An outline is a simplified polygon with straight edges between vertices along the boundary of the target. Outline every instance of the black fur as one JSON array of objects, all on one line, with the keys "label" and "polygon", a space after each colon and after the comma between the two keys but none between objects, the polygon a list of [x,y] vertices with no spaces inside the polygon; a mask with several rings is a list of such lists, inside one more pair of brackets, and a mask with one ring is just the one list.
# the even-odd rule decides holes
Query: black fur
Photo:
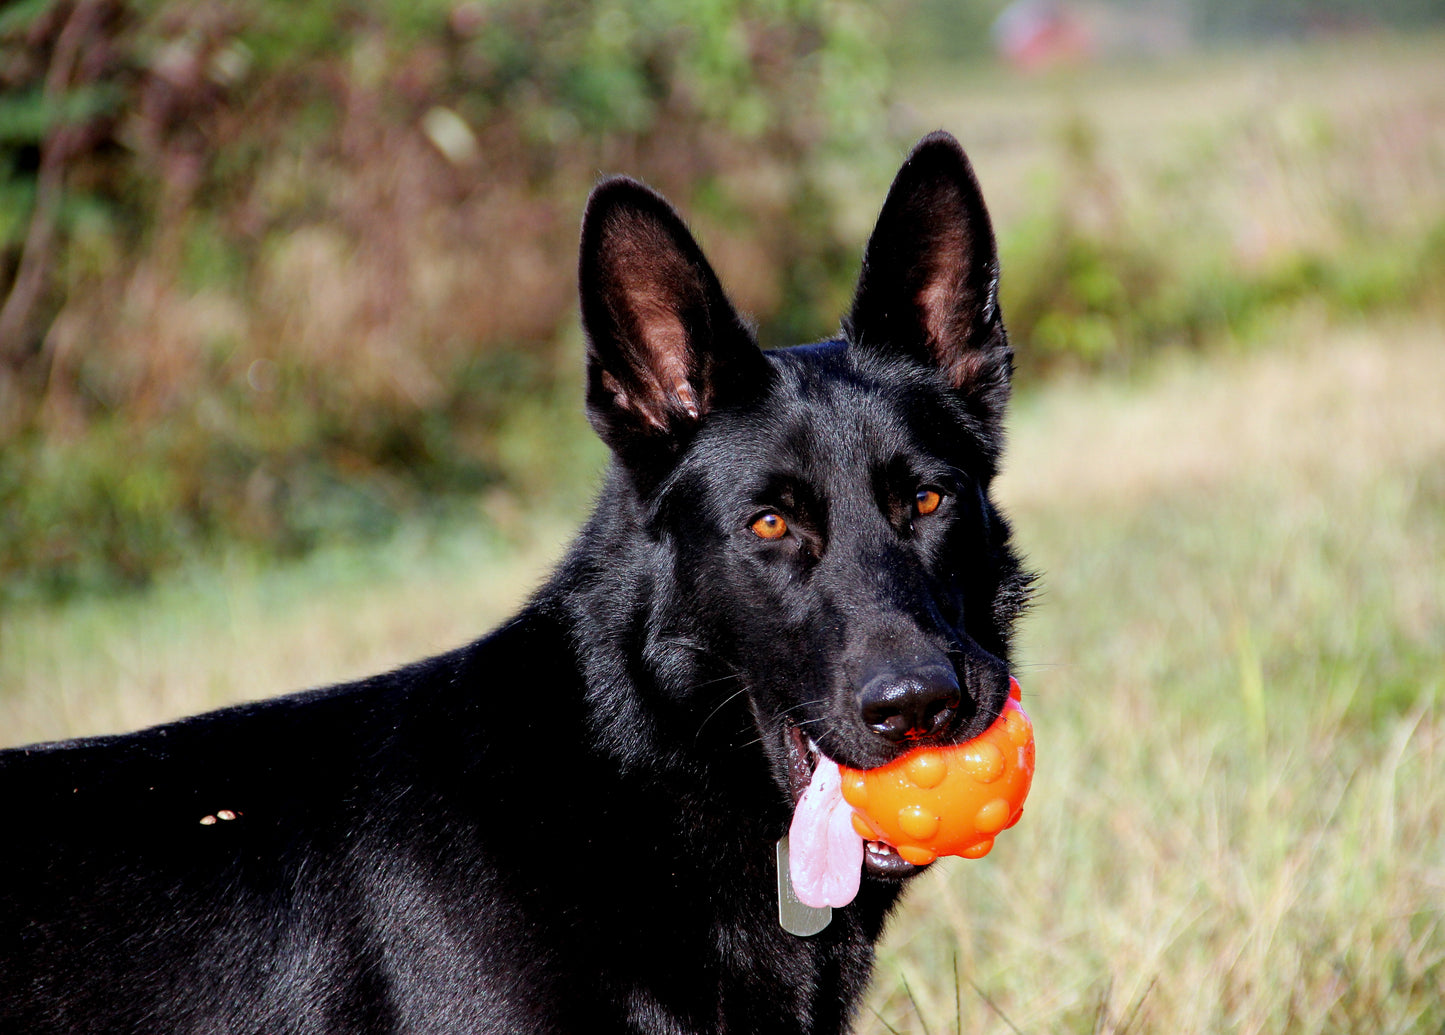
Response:
[{"label": "black fur", "polygon": [[[843,339],[762,354],[680,219],[657,194],[624,178],[597,187],[584,220],[579,288],[589,344],[588,415],[616,455],[595,512],[555,575],[511,623],[464,649],[365,681],[227,709],[139,732],[0,752],[0,1032],[303,1032],[842,1032],[849,1028],[902,878],[868,875],[857,899],[810,939],[786,934],[777,924],[773,848],[788,826],[799,778],[793,730],[809,733],[832,758],[859,768],[883,763],[910,745],[879,735],[859,718],[859,696],[881,680],[891,694],[928,666],[963,689],[928,737],[957,742],[984,729],[1005,702],[1010,633],[1029,589],[990,494],[1012,359],[996,305],[997,262],[986,210],[962,150],[943,133],[924,139],[899,173],[872,239]],[[788,533],[765,540],[750,527],[765,512],[781,516]],[[915,503],[922,486],[940,492],[938,510],[922,516]]]}]

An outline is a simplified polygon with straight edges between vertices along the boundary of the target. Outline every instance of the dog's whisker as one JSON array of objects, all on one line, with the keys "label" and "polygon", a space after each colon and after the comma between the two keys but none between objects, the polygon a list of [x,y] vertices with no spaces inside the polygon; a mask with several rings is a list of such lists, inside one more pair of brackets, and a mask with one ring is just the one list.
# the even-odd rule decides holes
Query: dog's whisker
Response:
[{"label": "dog's whisker", "polygon": [[697,683],[690,685],[682,692],[686,694],[694,694],[712,687],[735,680],[741,679],[740,675],[736,673],[729,673],[724,675]]},{"label": "dog's whisker", "polygon": [[812,706],[826,703],[828,697],[821,697],[811,700],[802,702],[791,706],[782,710],[781,714],[786,715],[798,710]]},{"label": "dog's whisker", "polygon": [[824,730],[815,738],[815,742],[820,750],[827,752],[827,743],[830,738],[837,740],[836,731],[830,728]]},{"label": "dog's whisker", "polygon": [[703,729],[711,719],[715,716],[732,701],[746,693],[748,689],[746,684],[722,700],[699,724],[695,735],[695,739],[700,738]]}]

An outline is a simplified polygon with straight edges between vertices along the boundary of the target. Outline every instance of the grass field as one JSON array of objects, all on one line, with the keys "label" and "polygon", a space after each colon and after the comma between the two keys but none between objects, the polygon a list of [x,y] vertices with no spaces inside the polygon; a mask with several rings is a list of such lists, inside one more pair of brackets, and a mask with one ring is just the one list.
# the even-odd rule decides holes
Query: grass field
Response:
[{"label": "grass field", "polygon": [[[1025,819],[983,862],[947,861],[916,885],[888,935],[861,1032],[1439,1032],[1445,1021],[1445,420],[1445,327],[1420,321],[1339,329],[1289,328],[1290,345],[1247,356],[1168,360],[1133,379],[1053,384],[1017,401],[1009,466],[1001,484],[1022,545],[1046,576],[1036,612],[1027,623],[1019,672],[1040,745],[1037,781]],[[7,744],[135,726],[221,703],[354,676],[464,641],[503,616],[537,580],[568,534],[564,524],[516,522],[510,539],[469,533],[399,540],[376,552],[332,552],[285,571],[224,567],[182,575],[144,595],[0,615],[0,741]],[[591,488],[570,486],[578,510]]]}]

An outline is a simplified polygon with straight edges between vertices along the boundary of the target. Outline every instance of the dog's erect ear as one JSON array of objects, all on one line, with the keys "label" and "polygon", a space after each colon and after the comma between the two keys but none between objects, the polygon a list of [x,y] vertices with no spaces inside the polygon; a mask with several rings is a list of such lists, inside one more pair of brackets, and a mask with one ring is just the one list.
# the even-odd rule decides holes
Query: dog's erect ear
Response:
[{"label": "dog's erect ear", "polygon": [[764,386],[768,367],[751,334],[726,297],[718,279],[680,217],[660,195],[634,180],[617,176],[595,187],[583,220],[579,272],[582,321],[588,342],[588,414],[599,434],[617,452],[670,450],[688,437],[701,418],[717,406],[740,399]]},{"label": "dog's erect ear", "polygon": [[925,137],[910,154],[895,178],[867,247],[851,313],[844,326],[851,344],[882,352],[901,353],[940,370],[952,386],[960,390],[981,418],[997,422],[1007,401],[1013,359],[997,306],[998,260],[991,223],[972,168],[959,143],[950,135],[940,130]]}]

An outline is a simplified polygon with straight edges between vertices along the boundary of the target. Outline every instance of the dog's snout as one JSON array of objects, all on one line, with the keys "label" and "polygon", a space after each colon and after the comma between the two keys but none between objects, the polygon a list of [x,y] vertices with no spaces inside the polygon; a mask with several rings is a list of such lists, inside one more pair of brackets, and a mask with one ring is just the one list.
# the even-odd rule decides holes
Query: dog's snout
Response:
[{"label": "dog's snout", "polygon": [[918,739],[940,732],[946,728],[960,706],[962,696],[958,680],[952,669],[940,666],[926,666],[902,672],[887,671],[876,674],[866,682],[859,697],[860,713],[864,725],[876,734],[895,742]]}]

